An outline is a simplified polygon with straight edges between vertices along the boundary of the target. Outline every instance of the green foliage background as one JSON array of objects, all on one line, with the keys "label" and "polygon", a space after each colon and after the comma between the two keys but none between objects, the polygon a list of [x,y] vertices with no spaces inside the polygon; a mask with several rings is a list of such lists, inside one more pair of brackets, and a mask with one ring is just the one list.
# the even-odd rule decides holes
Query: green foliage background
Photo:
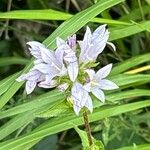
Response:
[{"label": "green foliage background", "polygon": [[80,125],[80,129],[84,129],[82,115],[78,117],[74,114],[72,110],[66,103],[66,96],[56,90],[44,90],[37,87],[33,94],[27,96],[24,91],[24,84],[16,82],[15,79],[24,72],[27,72],[32,66],[32,60],[25,44],[29,40],[37,40],[44,43],[48,48],[52,49],[56,48],[55,38],[59,36],[65,39],[69,36],[77,32],[78,39],[82,38],[87,24],[93,29],[104,23],[108,24],[110,35],[109,41],[111,41],[118,47],[115,53],[108,47],[97,60],[101,62],[99,67],[107,64],[110,62],[114,62],[114,68],[109,78],[119,85],[119,89],[115,91],[106,92],[106,103],[104,104],[93,98],[95,110],[89,116],[92,133],[95,139],[102,141],[106,150],[136,150],[150,150],[150,118],[149,120],[150,92],[149,86],[150,78],[149,72],[150,66],[150,20],[150,1],[148,0],[66,0],[28,0],[24,1],[14,0],[1,0],[0,3],[0,55],[0,138],[0,150],[26,150],[30,149],[37,150],[54,150],[58,149],[63,150],[78,150],[83,148],[79,137],[73,127]]}]

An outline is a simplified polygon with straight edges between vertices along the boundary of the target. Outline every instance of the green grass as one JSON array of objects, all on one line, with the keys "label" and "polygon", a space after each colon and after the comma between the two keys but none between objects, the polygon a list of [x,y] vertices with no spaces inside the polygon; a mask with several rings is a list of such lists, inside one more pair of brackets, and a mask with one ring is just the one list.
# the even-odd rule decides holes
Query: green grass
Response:
[{"label": "green grass", "polygon": [[[26,53],[20,45],[29,39],[38,39],[38,36],[44,38],[43,44],[54,51],[56,47],[56,37],[60,37],[64,39],[77,32],[79,37],[82,38],[82,32],[87,24],[93,29],[100,24],[107,23],[110,32],[110,36],[109,40],[116,44],[117,50],[116,52],[107,51],[102,53],[101,57],[97,59],[101,61],[102,65],[114,62],[114,66],[109,78],[119,86],[119,89],[108,92],[106,90],[106,103],[102,103],[93,96],[94,112],[89,115],[90,124],[96,128],[96,132],[92,131],[93,135],[104,143],[107,150],[113,140],[117,141],[124,136],[127,131],[132,131],[127,135],[129,142],[124,141],[118,142],[116,147],[115,143],[111,145],[112,149],[121,150],[137,149],[138,150],[146,150],[150,148],[148,141],[149,137],[148,133],[149,129],[148,107],[150,106],[150,91],[149,87],[150,79],[149,70],[140,73],[132,74],[128,74],[125,72],[150,64],[149,41],[150,22],[148,19],[150,5],[148,1],[136,1],[134,0],[130,3],[123,0],[99,0],[95,5],[92,1],[84,0],[86,9],[82,7],[81,2],[76,3],[81,7],[82,11],[76,13],[71,11],[65,12],[64,7],[57,4],[49,3],[45,0],[41,4],[41,0],[37,2],[37,8],[32,10],[20,8],[20,10],[15,9],[18,7],[15,2],[12,10],[8,12],[3,12],[1,7],[0,19],[4,22],[1,25],[3,44],[0,45],[0,53],[2,56],[0,59],[0,71],[2,75],[0,83],[0,118],[1,122],[0,131],[0,150],[28,150],[36,145],[41,140],[50,135],[68,132],[63,141],[67,143],[71,143],[73,146],[68,145],[66,149],[72,148],[80,145],[77,134],[74,137],[75,143],[70,137],[70,132],[76,133],[72,128],[84,125],[82,115],[76,116],[70,106],[66,104],[66,95],[55,90],[45,91],[37,88],[34,93],[28,96],[23,93],[24,86],[24,82],[18,83],[15,79],[22,74],[28,72],[33,65],[33,57],[29,60]],[[27,20],[32,24],[31,20],[39,20],[43,22],[37,24],[40,29],[34,33],[33,28],[26,24]],[[10,38],[8,41],[5,37],[6,29],[13,28],[9,33]],[[49,25],[50,29],[46,30],[47,38],[44,34],[44,23]],[[71,5],[72,7],[77,8],[75,3],[70,4],[66,3],[66,7]],[[5,19],[9,19],[10,23],[5,27]],[[144,116],[141,124],[138,122],[140,116]],[[20,31],[21,35],[18,40],[16,31]],[[22,23],[17,24],[20,18],[23,25],[23,29],[20,27]],[[26,7],[30,7],[31,3],[27,1]],[[20,71],[20,66],[25,68]],[[49,9],[49,5],[54,7]],[[115,19],[115,15],[119,17]],[[119,123],[115,120],[119,119]],[[114,128],[113,124],[117,124]],[[59,146],[65,146],[57,144]]]}]

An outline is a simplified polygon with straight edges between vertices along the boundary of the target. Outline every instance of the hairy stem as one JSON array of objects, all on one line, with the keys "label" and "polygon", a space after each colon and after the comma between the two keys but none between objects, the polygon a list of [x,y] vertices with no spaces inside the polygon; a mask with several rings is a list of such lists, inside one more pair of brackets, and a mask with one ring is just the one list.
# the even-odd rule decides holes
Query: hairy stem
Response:
[{"label": "hairy stem", "polygon": [[84,121],[85,126],[88,139],[89,143],[89,145],[92,145],[93,144],[91,131],[88,119],[88,116],[87,111],[84,111],[83,115]]}]

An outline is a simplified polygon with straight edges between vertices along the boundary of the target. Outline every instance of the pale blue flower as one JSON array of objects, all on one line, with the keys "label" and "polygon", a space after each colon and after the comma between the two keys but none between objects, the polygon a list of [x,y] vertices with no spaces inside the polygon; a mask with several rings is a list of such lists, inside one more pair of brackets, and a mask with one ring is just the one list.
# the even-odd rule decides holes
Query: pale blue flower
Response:
[{"label": "pale blue flower", "polygon": [[93,110],[93,106],[91,97],[89,95],[88,91],[85,90],[83,85],[77,82],[76,81],[73,85],[72,89],[71,90],[71,98],[73,101],[73,107],[76,114],[79,115],[80,110],[84,107],[88,108],[91,113]]},{"label": "pale blue flower", "polygon": [[28,47],[29,46],[28,50],[29,48],[30,53],[35,59],[34,63],[36,64],[41,63],[43,62],[41,54],[41,47],[45,48],[45,47],[42,43],[35,41],[30,41],[28,42],[27,43]]},{"label": "pale blue flower", "polygon": [[100,69],[95,73],[95,71],[91,69],[87,69],[86,72],[87,72],[89,76],[89,80],[88,78],[86,85],[85,83],[84,88],[89,92],[93,92],[91,93],[97,97],[97,98],[103,102],[105,102],[105,96],[103,91],[101,90],[111,90],[119,88],[115,83],[109,80],[105,79],[109,74],[112,68],[112,64],[110,64]]},{"label": "pale blue flower", "polygon": [[113,43],[107,42],[109,37],[109,33],[107,29],[106,30],[106,25],[103,25],[99,26],[92,34],[90,28],[87,26],[83,41],[79,41],[79,43],[81,50],[79,58],[79,62],[82,63],[86,63],[90,61],[95,61],[98,56],[104,49],[107,43],[108,44],[115,50],[115,45],[114,47]]},{"label": "pale blue flower", "polygon": [[40,50],[41,52],[41,57],[43,61],[42,63],[36,64],[34,65],[33,69],[36,69],[45,74],[46,74],[52,79],[56,76],[62,76],[66,74],[67,72],[66,68],[63,62],[63,56],[60,55],[57,51],[57,49],[55,52],[47,49],[48,48],[44,48],[42,46]]},{"label": "pale blue flower", "polygon": [[26,81],[26,84],[25,89],[27,94],[31,94],[35,88],[37,86],[45,88],[52,88],[57,86],[57,82],[54,80],[48,80],[48,77],[44,74],[41,72],[40,71],[31,69],[28,73],[24,74],[23,74],[15,80],[19,82],[24,81]]},{"label": "pale blue flower", "polygon": [[57,51],[64,54],[62,54],[63,56],[64,62],[66,63],[68,74],[70,78],[70,80],[74,82],[76,79],[78,75],[78,70],[79,70],[77,57],[76,56],[76,50],[75,52],[76,46],[76,39],[75,35],[71,37],[69,37],[67,42],[60,38],[57,38],[56,40],[57,44],[57,48],[56,52]]},{"label": "pale blue flower", "polygon": [[26,81],[26,90],[27,94],[29,94],[33,91],[37,84],[39,87],[48,88],[52,88],[57,86],[57,81],[52,79],[57,76],[62,76],[67,74],[67,70],[63,62],[63,55],[56,50],[55,52],[48,50],[44,45],[40,43],[35,41],[32,41],[27,43],[30,47],[29,48],[30,52],[35,58],[34,65],[32,69],[26,74],[21,75],[17,80],[18,82],[25,81]]}]

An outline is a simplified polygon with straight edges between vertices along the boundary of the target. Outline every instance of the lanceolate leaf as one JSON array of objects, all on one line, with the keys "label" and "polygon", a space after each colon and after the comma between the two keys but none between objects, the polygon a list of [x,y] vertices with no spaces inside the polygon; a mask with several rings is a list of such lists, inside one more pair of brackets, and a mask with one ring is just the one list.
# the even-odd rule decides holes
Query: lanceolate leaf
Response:
[{"label": "lanceolate leaf", "polygon": [[[50,9],[46,9],[42,10],[17,10],[8,12],[0,13],[0,18],[3,19],[28,19],[37,20],[35,19],[42,20],[66,20],[72,17],[74,15],[67,13],[63,12]],[[100,23],[105,23],[115,25],[131,25],[131,23],[109,19],[99,18],[94,18],[91,20],[89,21]]]},{"label": "lanceolate leaf", "polygon": [[1,137],[0,135],[0,140],[1,140],[16,130],[24,126],[24,125],[28,125],[32,120],[33,122],[34,117],[35,119],[35,113],[34,115],[33,111],[31,112],[27,112],[23,114],[18,115],[6,123],[2,126],[1,125],[0,131]]},{"label": "lanceolate leaf", "polygon": [[115,67],[113,69],[111,73],[109,74],[113,75],[121,73],[129,69],[131,69],[131,68],[143,63],[148,62],[150,61],[149,57],[150,59],[150,53],[147,53],[147,54],[136,56],[132,58],[128,59],[125,61],[120,63]]},{"label": "lanceolate leaf", "polygon": [[[79,125],[83,124],[82,117],[71,116],[67,116],[69,117],[54,119],[53,121],[51,120],[46,122],[43,126],[42,126],[38,128],[40,129],[32,132],[28,135],[20,137],[15,140],[7,141],[0,144],[0,150],[15,150],[19,149],[19,147],[31,142],[33,142],[43,138],[44,137],[48,135],[54,134],[68,129],[73,127],[75,125],[73,124]],[[89,115],[90,121],[91,122],[99,120],[103,118],[112,116],[127,112],[135,110],[141,108],[150,106],[150,100],[144,100],[146,101],[134,102],[134,103],[117,106],[115,106],[108,108],[103,108],[95,110],[96,111]]]},{"label": "lanceolate leaf", "polygon": [[[22,113],[27,111],[31,111],[31,110],[39,108],[39,109],[43,107],[45,105],[51,106],[54,103],[64,99],[64,94],[60,92],[56,91],[51,91],[47,93],[36,97],[35,100],[33,97],[33,100],[17,106],[12,108],[5,111],[0,111],[0,118],[7,117],[11,115],[16,115],[14,114]],[[8,113],[5,113],[6,112]]]},{"label": "lanceolate leaf", "polygon": [[117,149],[114,150],[148,150],[150,148],[150,144],[144,144],[142,145],[137,145],[125,147]]},{"label": "lanceolate leaf", "polygon": [[66,37],[73,34],[77,31],[87,23],[93,18],[99,14],[106,9],[111,7],[124,1],[125,0],[113,0],[105,1],[107,0],[103,0],[98,2],[97,3],[90,7],[77,14],[73,17],[66,21],[57,28],[44,42],[47,46],[47,47],[51,48],[55,48],[56,44],[55,43],[55,38],[59,36],[60,37],[64,39],[68,38]]},{"label": "lanceolate leaf", "polygon": [[0,94],[1,96],[4,92],[8,91],[6,90],[10,88],[9,87],[13,84],[14,80],[18,77],[19,73],[17,73],[13,74],[13,75],[6,78],[0,81]]},{"label": "lanceolate leaf", "polygon": [[135,23],[131,26],[126,27],[119,29],[121,28],[117,29],[114,29],[110,30],[111,34],[110,35],[110,41],[111,41],[125,37],[133,35],[143,31],[147,31],[150,27],[150,21],[144,21],[146,22],[136,23]]}]

